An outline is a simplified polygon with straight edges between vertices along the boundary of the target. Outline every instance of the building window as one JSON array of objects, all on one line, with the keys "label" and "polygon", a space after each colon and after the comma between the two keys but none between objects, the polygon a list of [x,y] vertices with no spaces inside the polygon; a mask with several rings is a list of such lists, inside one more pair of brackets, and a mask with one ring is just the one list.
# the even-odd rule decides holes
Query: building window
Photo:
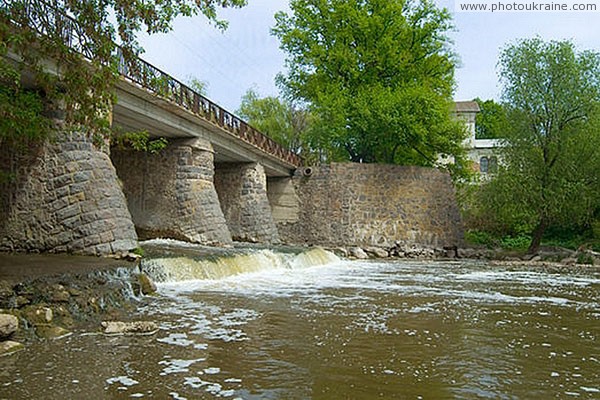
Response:
[{"label": "building window", "polygon": [[485,156],[480,158],[480,172],[483,173],[487,173],[489,169],[489,162],[488,157]]},{"label": "building window", "polygon": [[489,158],[489,160],[488,171],[491,173],[496,173],[498,170],[498,164],[497,157],[493,156]]}]

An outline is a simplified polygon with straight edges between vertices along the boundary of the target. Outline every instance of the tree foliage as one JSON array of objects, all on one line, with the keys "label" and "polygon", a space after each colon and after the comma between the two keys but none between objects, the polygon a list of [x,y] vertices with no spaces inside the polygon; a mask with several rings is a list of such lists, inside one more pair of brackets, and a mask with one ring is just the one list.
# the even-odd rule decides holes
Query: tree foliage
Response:
[{"label": "tree foliage", "polygon": [[242,118],[246,119],[249,124],[272,138],[281,144],[297,154],[303,153],[305,157],[308,150],[304,144],[304,137],[311,125],[311,115],[305,110],[294,107],[289,101],[283,101],[276,97],[268,97],[260,98],[257,92],[250,88],[243,96],[238,113]]},{"label": "tree foliage", "polygon": [[532,233],[531,253],[538,250],[544,232],[550,227],[571,227],[588,225],[600,207],[600,82],[600,54],[588,51],[577,52],[573,44],[567,41],[555,42],[545,42],[540,39],[527,39],[506,47],[500,58],[500,73],[504,87],[503,98],[509,109],[511,128],[507,133],[502,153],[504,166],[496,178],[484,189],[487,211],[499,221],[503,221],[514,227],[517,223],[528,228]]},{"label": "tree foliage", "polygon": [[203,96],[208,96],[208,91],[209,83],[196,77],[192,76],[188,76],[187,81],[187,86],[188,86],[197,93]]},{"label": "tree foliage", "polygon": [[[25,75],[33,77],[32,81],[26,82],[27,87],[35,87],[41,99],[47,104],[53,104],[64,112],[66,121],[73,125],[83,125],[96,133],[107,134],[109,129],[106,116],[115,100],[114,87],[117,77],[117,63],[122,62],[115,51],[117,41],[121,47],[125,63],[142,50],[135,39],[138,32],[144,31],[150,34],[169,31],[175,17],[202,14],[219,27],[224,28],[227,24],[217,18],[218,7],[239,7],[245,4],[247,0],[147,0],[142,2],[125,0],[4,0],[0,6],[0,83],[14,94],[23,92],[23,82],[18,78]],[[11,105],[3,101],[0,106],[3,113]],[[17,136],[21,130],[17,129],[3,134]],[[13,59],[21,59],[16,64]]]},{"label": "tree foliage", "polygon": [[476,115],[476,139],[496,139],[503,138],[509,128],[509,124],[506,110],[503,105],[490,99],[485,101],[478,98],[474,99],[478,104],[480,108],[480,112]]},{"label": "tree foliage", "polygon": [[329,159],[425,165],[434,165],[439,154],[451,154],[460,158],[462,149],[460,144],[465,134],[462,126],[450,118],[455,60],[445,33],[451,29],[449,12],[437,8],[429,0],[292,0],[290,4],[292,14],[278,13],[273,33],[280,39],[281,47],[287,54],[287,74],[278,76],[278,81],[288,97],[307,104],[317,121],[308,139],[312,147],[327,149]]}]

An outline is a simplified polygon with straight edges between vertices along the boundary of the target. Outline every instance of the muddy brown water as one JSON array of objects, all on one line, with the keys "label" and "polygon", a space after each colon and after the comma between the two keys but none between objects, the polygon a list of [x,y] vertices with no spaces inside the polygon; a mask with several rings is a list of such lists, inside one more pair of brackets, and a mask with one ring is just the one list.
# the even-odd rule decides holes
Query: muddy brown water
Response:
[{"label": "muddy brown water", "polygon": [[161,329],[153,336],[107,336],[93,332],[76,332],[67,338],[33,343],[20,353],[0,358],[0,399],[110,399],[114,398],[205,399],[593,399],[600,399],[600,269],[590,268],[567,272],[519,266],[506,267],[470,262],[341,261],[327,256],[300,259],[263,250],[234,267],[223,264],[220,269],[232,268],[231,273],[194,279],[206,265],[183,258],[161,258],[146,265],[159,282],[159,296],[141,301],[135,318],[158,321]]}]

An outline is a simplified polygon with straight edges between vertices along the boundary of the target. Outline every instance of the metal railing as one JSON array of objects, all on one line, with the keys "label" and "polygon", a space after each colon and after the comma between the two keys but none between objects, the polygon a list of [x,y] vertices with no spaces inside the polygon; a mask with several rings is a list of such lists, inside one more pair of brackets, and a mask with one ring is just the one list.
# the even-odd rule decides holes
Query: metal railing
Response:
[{"label": "metal railing", "polygon": [[[255,147],[287,163],[297,167],[303,163],[301,157],[289,150],[254,128],[241,119],[195,91],[175,78],[136,56],[126,59],[121,48],[116,46],[117,51],[118,71],[123,77],[158,96],[168,100],[221,128],[230,134]],[[57,35],[61,37],[65,45],[82,55],[89,60],[94,60],[96,44],[86,34],[85,30],[77,21],[41,0],[1,0],[0,11],[11,9],[18,12],[21,20],[16,23],[27,21],[28,25],[42,35]]]}]

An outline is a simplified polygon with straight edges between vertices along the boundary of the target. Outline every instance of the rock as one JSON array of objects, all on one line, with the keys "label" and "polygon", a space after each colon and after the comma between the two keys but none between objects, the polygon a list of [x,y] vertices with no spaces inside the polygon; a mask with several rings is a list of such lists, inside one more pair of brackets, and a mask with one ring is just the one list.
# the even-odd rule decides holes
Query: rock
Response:
[{"label": "rock", "polygon": [[53,314],[54,316],[53,321],[61,325],[61,326],[69,328],[74,326],[75,322],[71,313],[66,307],[62,306],[58,306],[53,309]]},{"label": "rock", "polygon": [[5,342],[0,342],[0,356],[12,354],[16,352],[24,349],[24,345],[18,342],[10,341],[3,341]]},{"label": "rock", "polygon": [[342,247],[338,247],[336,248],[330,249],[336,256],[346,258],[348,257],[348,250]]},{"label": "rock", "polygon": [[562,260],[561,259],[561,263],[567,265],[575,265],[577,263],[577,259],[570,257],[569,257]]},{"label": "rock", "polygon": [[138,275],[138,279],[140,286],[141,293],[145,295],[149,295],[154,294],[157,290],[157,288],[155,284],[145,273],[142,273]]},{"label": "rock", "polygon": [[389,253],[391,257],[405,258],[406,256],[405,252],[402,250],[397,248],[393,248],[391,249],[390,249]]},{"label": "rock", "polygon": [[482,254],[480,250],[469,248],[459,248],[457,253],[459,258],[473,259],[477,259],[482,258]]},{"label": "rock", "polygon": [[30,324],[35,326],[49,324],[53,319],[53,311],[48,307],[40,305],[35,305],[33,306],[28,306],[23,310],[22,315]]},{"label": "rock", "polygon": [[16,296],[14,299],[14,303],[13,303],[16,308],[21,308],[27,305],[31,304],[31,300],[27,297],[23,296]]},{"label": "rock", "polygon": [[403,258],[406,256],[405,251],[405,247],[401,242],[397,241],[396,241],[394,245],[390,248],[388,252],[391,257],[396,257]]},{"label": "rock", "polygon": [[82,295],[84,293],[80,290],[75,288],[69,288],[68,291],[69,295],[73,297],[78,297]]},{"label": "rock", "polygon": [[53,292],[50,298],[50,301],[53,302],[57,303],[62,302],[69,302],[70,298],[70,295],[68,291],[64,290],[60,291],[57,291]]},{"label": "rock", "polygon": [[408,258],[419,258],[423,256],[423,249],[414,245],[409,248],[405,250],[405,257]]},{"label": "rock", "polygon": [[364,250],[358,247],[353,247],[349,249],[349,256],[353,258],[360,259],[367,259],[369,258],[367,254],[366,254]]},{"label": "rock", "polygon": [[150,335],[156,333],[158,330],[158,326],[155,322],[148,321],[122,322],[118,321],[105,321],[101,323],[105,334],[139,334]]},{"label": "rock", "polygon": [[12,336],[17,330],[19,325],[18,320],[14,315],[6,314],[0,314],[0,340],[6,339]]},{"label": "rock", "polygon": [[47,324],[48,325],[38,325],[35,330],[36,334],[40,337],[46,339],[54,339],[61,338],[67,336],[71,334],[71,332],[64,328],[60,326],[51,325]]},{"label": "rock", "polygon": [[458,256],[458,250],[457,246],[448,246],[443,248],[443,251],[442,255],[447,258],[457,258]]},{"label": "rock", "polygon": [[10,307],[11,300],[14,296],[15,295],[12,287],[8,282],[0,280],[0,307]]},{"label": "rock", "polygon": [[133,253],[134,252],[129,252],[122,257],[122,258],[128,261],[134,262],[139,260],[143,257],[141,255]]},{"label": "rock", "polygon": [[526,253],[528,254],[525,254],[520,258],[524,261],[531,261],[538,255],[536,254]]},{"label": "rock", "polygon": [[368,255],[373,257],[376,258],[385,258],[389,257],[389,254],[387,250],[377,247],[369,247],[365,249],[365,251]]}]

